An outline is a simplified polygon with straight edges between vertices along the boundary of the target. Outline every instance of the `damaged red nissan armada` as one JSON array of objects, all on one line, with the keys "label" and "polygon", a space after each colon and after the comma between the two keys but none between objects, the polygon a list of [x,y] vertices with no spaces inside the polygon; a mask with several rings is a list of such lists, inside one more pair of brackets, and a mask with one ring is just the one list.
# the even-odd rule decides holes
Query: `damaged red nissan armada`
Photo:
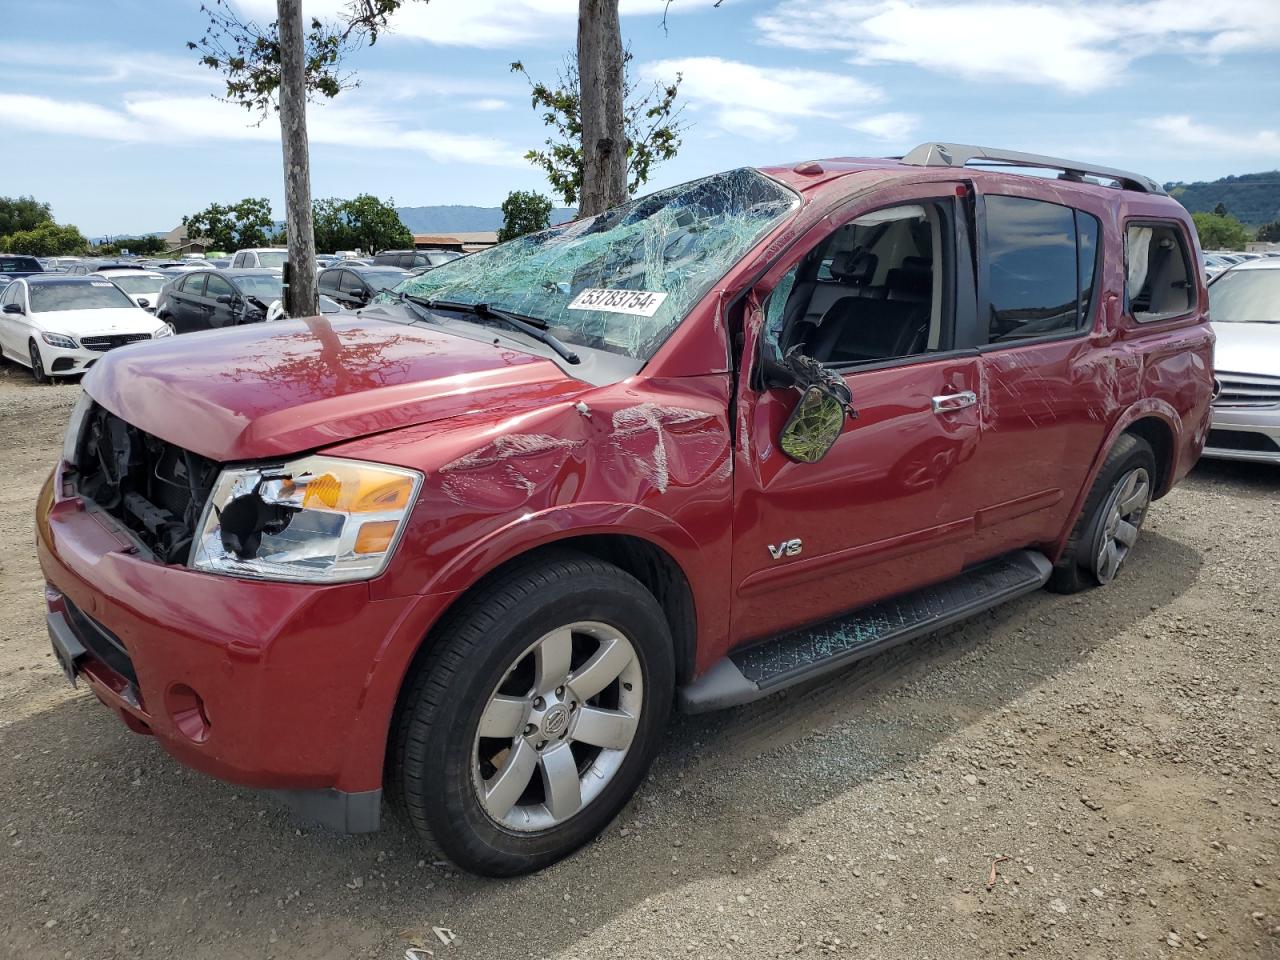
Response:
[{"label": "damaged red nissan armada", "polygon": [[[471,255],[409,279],[360,312],[205,332],[110,352],[87,375],[60,460],[36,507],[53,648],[67,673],[184,764],[229,781],[279,791],[306,816],[352,832],[377,828],[384,794],[418,833],[467,869],[492,876],[526,872],[560,859],[600,832],[636,789],[662,740],[671,704],[696,712],[755,700],[1046,585],[1065,592],[1111,581],[1128,558],[1151,502],[1167,493],[1197,459],[1209,428],[1213,344],[1194,228],[1184,209],[1144,176],[1059,159],[950,144],[926,144],[900,159],[843,159],[714,175]],[[1058,169],[1057,179],[1014,171]]]}]

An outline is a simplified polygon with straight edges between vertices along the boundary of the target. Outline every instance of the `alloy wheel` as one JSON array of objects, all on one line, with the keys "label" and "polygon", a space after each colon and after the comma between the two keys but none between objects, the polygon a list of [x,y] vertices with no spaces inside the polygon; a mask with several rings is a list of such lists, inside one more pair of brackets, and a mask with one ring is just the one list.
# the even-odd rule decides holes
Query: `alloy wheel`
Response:
[{"label": "alloy wheel", "polygon": [[42,361],[42,356],[36,342],[32,341],[29,344],[29,354],[31,362],[31,367],[32,375],[37,383],[44,383],[48,379]]},{"label": "alloy wheel", "polygon": [[1151,486],[1149,474],[1144,467],[1136,467],[1122,476],[1113,489],[1103,509],[1101,526],[1098,533],[1094,555],[1094,572],[1100,583],[1105,584],[1113,580],[1137,539],[1140,527],[1151,501]]},{"label": "alloy wheel", "polygon": [[594,620],[565,625],[542,636],[519,656],[493,690],[480,717],[473,750],[473,782],[482,807],[491,820],[513,831],[532,832],[559,826],[590,804],[617,774],[630,749],[637,730],[643,701],[643,670],[632,643],[615,627]]}]

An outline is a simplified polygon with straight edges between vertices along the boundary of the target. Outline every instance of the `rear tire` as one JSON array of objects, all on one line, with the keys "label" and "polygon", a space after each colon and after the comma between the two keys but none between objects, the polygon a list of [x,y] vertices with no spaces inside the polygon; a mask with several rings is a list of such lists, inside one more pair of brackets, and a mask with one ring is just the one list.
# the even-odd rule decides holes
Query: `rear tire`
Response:
[{"label": "rear tire", "polygon": [[1096,479],[1066,546],[1047,583],[1049,590],[1060,593],[1072,593],[1110,582],[1118,573],[1135,541],[1151,500],[1156,473],[1154,453],[1147,441],[1133,434],[1122,434],[1110,451]]},{"label": "rear tire", "polygon": [[595,837],[626,804],[645,776],[666,725],[674,691],[674,650],[666,618],[655,598],[633,577],[614,566],[579,553],[548,554],[517,567],[478,591],[448,622],[406,680],[389,744],[388,799],[424,842],[437,848],[465,870],[488,876],[511,876],[532,872],[564,858]]}]

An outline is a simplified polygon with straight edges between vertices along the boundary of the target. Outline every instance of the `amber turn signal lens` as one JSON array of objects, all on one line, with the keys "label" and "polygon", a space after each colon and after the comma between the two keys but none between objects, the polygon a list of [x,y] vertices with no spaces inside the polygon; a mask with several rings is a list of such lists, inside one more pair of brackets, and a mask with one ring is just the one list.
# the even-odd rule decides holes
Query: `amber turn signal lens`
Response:
[{"label": "amber turn signal lens", "polygon": [[363,524],[357,536],[354,548],[355,554],[374,554],[386,552],[390,547],[398,525],[398,521],[374,521]]}]

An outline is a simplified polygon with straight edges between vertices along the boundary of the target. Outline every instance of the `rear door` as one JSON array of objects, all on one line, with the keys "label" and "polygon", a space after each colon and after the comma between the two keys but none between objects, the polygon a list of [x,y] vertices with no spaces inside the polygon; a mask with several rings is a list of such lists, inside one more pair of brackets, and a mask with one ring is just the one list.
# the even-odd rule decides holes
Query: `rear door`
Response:
[{"label": "rear door", "polygon": [[987,389],[981,398],[984,435],[981,457],[986,484],[971,549],[976,556],[1056,540],[1114,416],[1116,380],[1127,376],[1123,354],[1109,349],[1101,281],[1104,246],[1115,241],[1104,237],[1105,207],[1091,212],[1071,204],[1085,202],[1074,192],[1055,192],[1050,184],[1044,197],[1030,198],[1012,188],[1004,195],[995,182],[975,198],[979,231],[979,323],[974,333]]},{"label": "rear door", "polygon": [[170,298],[172,302],[173,321],[176,329],[180,332],[186,332],[205,329],[203,293],[206,275],[204,272],[193,272],[182,278]]},{"label": "rear door", "polygon": [[766,636],[796,624],[816,621],[959,573],[983,482],[976,467],[981,435],[977,399],[982,390],[978,351],[955,347],[956,326],[971,325],[974,312],[974,282],[968,230],[951,183],[934,183],[881,192],[874,207],[863,204],[816,227],[763,279],[752,294],[762,350],[798,350],[821,361],[849,385],[857,412],[822,460],[811,464],[792,461],[779,449],[778,438],[799,397],[795,388],[763,385],[759,353],[742,369],[735,475],[733,632],[735,643]]}]

